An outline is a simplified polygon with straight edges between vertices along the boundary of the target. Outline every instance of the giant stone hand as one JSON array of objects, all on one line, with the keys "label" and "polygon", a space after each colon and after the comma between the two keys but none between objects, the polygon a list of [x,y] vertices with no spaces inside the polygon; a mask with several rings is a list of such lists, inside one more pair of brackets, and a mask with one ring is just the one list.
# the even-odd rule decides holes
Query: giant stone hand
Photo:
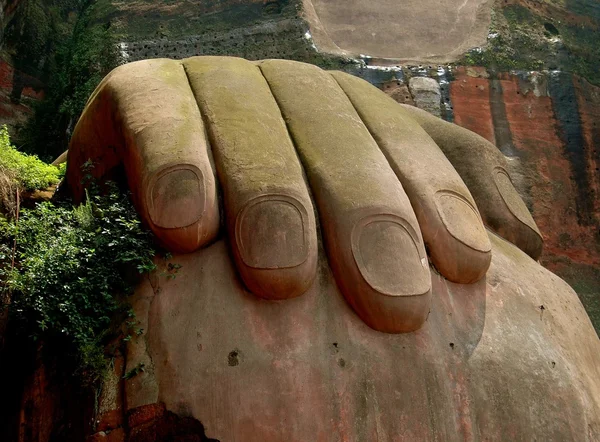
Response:
[{"label": "giant stone hand", "polygon": [[600,435],[600,344],[577,297],[567,285],[534,261],[541,253],[542,238],[528,210],[513,187],[501,153],[481,137],[414,108],[399,105],[370,84],[342,72],[325,72],[312,65],[280,60],[256,62],[224,57],[198,57],[182,61],[152,60],[129,64],[113,71],[94,92],[75,131],[69,151],[68,182],[77,198],[83,194],[81,165],[91,159],[97,178],[111,178],[124,169],[137,211],[182,268],[175,280],[160,278],[137,289],[135,308],[147,332],[129,347],[128,366],[144,361],[149,369],[126,384],[126,404],[131,411],[160,401],[174,412],[192,415],[204,423],[208,434],[221,440],[324,440],[532,440],[592,440]]}]

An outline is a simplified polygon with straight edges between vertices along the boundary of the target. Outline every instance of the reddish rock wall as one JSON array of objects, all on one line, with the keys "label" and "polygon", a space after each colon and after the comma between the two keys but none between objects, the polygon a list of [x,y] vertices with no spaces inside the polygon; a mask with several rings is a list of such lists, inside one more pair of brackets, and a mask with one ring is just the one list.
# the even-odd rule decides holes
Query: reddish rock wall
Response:
[{"label": "reddish rock wall", "polygon": [[489,96],[489,82],[487,78],[487,74],[484,69],[476,68],[459,68],[456,78],[450,85],[450,92],[454,113],[455,123],[471,130],[479,134],[493,143],[495,143]]},{"label": "reddish rock wall", "polygon": [[21,93],[21,100],[16,104],[11,97],[13,91],[15,75],[15,70],[11,63],[4,58],[0,58],[0,124],[6,124],[10,127],[25,123],[32,112],[31,103],[42,99],[44,94],[41,82],[35,78],[20,72],[16,72],[25,86]]},{"label": "reddish rock wall", "polygon": [[600,145],[600,88],[570,74],[503,74],[492,77],[482,68],[458,68],[449,89],[456,123],[476,132],[496,144],[511,160],[512,172],[515,183],[526,200],[545,239],[545,250],[540,262],[557,273],[579,290],[580,296],[589,298],[588,311],[598,327],[600,323],[600,283],[597,279],[600,261]]}]

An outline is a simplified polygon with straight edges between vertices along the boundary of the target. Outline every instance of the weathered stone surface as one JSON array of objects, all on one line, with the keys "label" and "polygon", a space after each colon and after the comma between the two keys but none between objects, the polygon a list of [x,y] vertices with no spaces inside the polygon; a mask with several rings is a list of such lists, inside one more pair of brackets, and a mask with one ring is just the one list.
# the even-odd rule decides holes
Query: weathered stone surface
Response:
[{"label": "weathered stone surface", "polygon": [[[68,181],[77,199],[83,195],[81,165],[90,159],[97,164],[93,172],[101,180],[123,163],[137,210],[162,244],[172,251],[190,252],[214,240],[220,215],[216,206],[215,181],[208,152],[210,148],[223,193],[224,213],[236,265],[247,287],[256,295],[270,300],[297,297],[307,290],[316,275],[316,229],[307,184],[315,200],[334,273],[349,303],[372,328],[389,332],[405,332],[419,329],[426,317],[430,300],[430,280],[426,267],[425,243],[438,270],[451,281],[469,283],[482,278],[489,264],[490,252],[476,201],[487,224],[536,258],[541,251],[541,240],[533,219],[513,188],[502,155],[489,143],[472,133],[409,107],[400,106],[379,90],[360,79],[341,73],[330,74],[308,64],[278,60],[255,63],[228,57],[197,57],[180,62],[162,59],[129,64],[116,69],[97,88],[76,127],[68,155]],[[136,356],[127,357],[127,373],[139,366],[152,370],[152,362]],[[152,403],[154,386],[143,384],[149,398],[134,402],[129,408]],[[432,89],[426,81],[416,81],[423,86]]]},{"label": "weathered stone surface", "polygon": [[0,354],[0,377],[3,381],[0,385],[0,440],[10,442],[37,442],[59,440],[85,440],[85,436],[93,432],[93,398],[90,391],[81,388],[80,384],[73,381],[71,362],[57,357],[54,349],[56,344],[51,342],[41,342],[37,349],[32,349],[30,343],[15,336],[14,331],[9,329],[7,344]]},{"label": "weathered stone surface", "polygon": [[[156,219],[146,211],[143,197],[156,170],[154,160],[181,171],[205,154],[190,139],[209,149],[222,190],[228,239],[160,240],[199,251],[171,258],[179,270],[174,280],[161,271],[138,287],[132,304],[144,333],[128,343],[125,395],[129,440],[143,441],[169,438],[268,441],[394,440],[399,433],[409,440],[594,440],[600,437],[600,343],[579,299],[569,286],[537,263],[542,241],[534,221],[512,185],[509,167],[499,150],[482,137],[415,108],[398,104],[362,80],[298,63],[272,60],[258,63],[212,57],[178,62],[163,60],[133,64],[109,77],[93,96],[75,133],[69,156],[68,178],[75,193],[80,192],[77,165],[90,156],[100,161],[99,178],[123,161],[142,218],[150,225]],[[248,201],[256,197],[256,188],[270,205],[296,198],[289,207],[319,214],[317,274],[302,295],[283,301],[267,301],[248,292],[267,298],[251,281],[261,274],[247,273],[240,263],[269,272],[278,291],[293,290],[284,282],[298,251],[282,253],[289,241],[302,246],[294,232],[316,229],[306,217],[282,217],[280,225],[269,220],[269,206],[246,219],[254,226],[237,228]],[[166,186],[175,197],[166,199],[162,210],[195,211],[205,200],[189,198],[181,208],[178,197],[186,195],[188,179],[176,179]],[[197,102],[202,118],[182,127],[174,103],[187,105],[190,96]],[[290,189],[278,182],[279,156],[303,166],[306,181],[287,169]],[[258,238],[265,244],[281,242],[285,247],[252,247],[248,256],[234,248]],[[156,234],[177,237],[186,226],[172,225]],[[210,206],[194,222],[214,219],[216,207]],[[298,157],[288,156],[285,150],[291,138]],[[486,239],[480,236],[482,218],[490,230]],[[310,191],[313,201],[303,201],[302,184]],[[462,205],[436,197],[440,194],[462,200]],[[427,242],[433,265],[421,255]],[[157,127],[172,137],[150,136]],[[155,81],[156,89],[148,96],[147,83]],[[494,126],[496,141],[506,134]],[[523,250],[494,235],[493,229]],[[465,262],[456,273],[451,262]],[[282,115],[270,110],[274,100]],[[474,216],[459,208],[470,205]]]},{"label": "weathered stone surface", "polygon": [[[14,69],[11,63],[3,57],[0,60],[0,123],[5,124],[12,128],[15,126],[24,124],[32,114],[31,104],[43,99],[44,95],[43,88],[43,83],[39,80]],[[16,92],[15,80],[17,77],[20,84],[20,91]],[[15,95],[22,99],[18,102],[15,102]]]},{"label": "weathered stone surface", "polygon": [[96,421],[95,430],[98,432],[104,432],[114,430],[123,426],[124,422],[124,414],[123,405],[124,401],[122,384],[123,380],[125,364],[123,355],[118,350],[113,357],[107,374],[103,383],[100,396],[98,400],[98,416]]},{"label": "weathered stone surface", "polygon": [[[540,259],[543,265],[567,279],[582,298],[596,328],[600,331],[600,287],[598,283],[598,268],[600,261],[600,220],[599,162],[597,145],[598,119],[600,115],[600,89],[577,76],[544,72],[491,74],[481,67],[459,67],[454,70],[447,104],[451,107],[455,123],[475,132],[496,145],[508,158],[507,166],[514,184],[539,225],[545,241],[545,250]],[[395,81],[382,84],[383,91],[402,103],[395,90],[405,86],[405,82]]]},{"label": "weathered stone surface", "polygon": [[[203,423],[207,436],[223,441],[344,440],[391,441],[401,434],[408,440],[572,440],[593,441],[600,437],[600,344],[576,295],[565,283],[505,241],[491,235],[494,257],[486,279],[474,285],[452,284],[432,271],[433,301],[430,316],[421,331],[403,335],[384,335],[366,327],[344,302],[328,266],[321,264],[316,282],[304,296],[283,302],[264,302],[246,293],[230,262],[224,241],[193,254],[175,257],[173,262],[183,265],[175,280],[160,280],[161,293],[154,296],[148,320],[147,348],[156,364],[155,373],[162,401],[173,413],[193,416]],[[153,296],[153,288],[149,284],[139,287],[137,296]]]},{"label": "weathered stone surface", "polygon": [[383,91],[391,97],[397,102],[412,105],[416,105],[410,91],[407,85],[400,81],[394,79],[382,83],[381,87]]},{"label": "weathered stone surface", "polygon": [[441,117],[441,112],[440,106],[441,100],[441,93],[439,84],[435,79],[426,77],[414,77],[410,79],[409,84],[410,91],[413,97],[416,106],[436,116]]},{"label": "weathered stone surface", "polygon": [[598,188],[600,181],[598,147],[598,119],[600,115],[600,89],[577,77],[562,75],[552,84],[552,75],[541,73],[512,75],[504,74],[492,78],[481,68],[459,68],[450,87],[452,104],[456,123],[477,133],[497,145],[509,159],[510,171],[517,188],[529,207],[544,237],[545,245],[541,261],[547,267],[565,277],[576,287],[586,304],[598,329],[600,325],[600,289],[595,270],[600,263],[600,194]]}]

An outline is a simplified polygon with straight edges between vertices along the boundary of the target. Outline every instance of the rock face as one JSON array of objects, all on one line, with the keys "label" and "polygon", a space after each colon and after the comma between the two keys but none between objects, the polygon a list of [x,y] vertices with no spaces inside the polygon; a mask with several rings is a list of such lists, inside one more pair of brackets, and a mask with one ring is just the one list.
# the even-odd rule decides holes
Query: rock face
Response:
[{"label": "rock face", "polygon": [[[376,81],[384,91],[398,102],[412,104],[450,120],[477,133],[496,145],[508,159],[513,182],[526,202],[544,236],[545,248],[541,260],[542,264],[561,275],[578,291],[597,329],[600,329],[600,292],[598,267],[600,263],[600,187],[598,136],[598,117],[600,113],[600,88],[574,75],[549,72],[523,72],[494,74],[482,67],[458,67],[442,77],[434,71],[422,72],[407,70],[387,74],[396,78],[385,81]],[[422,92],[412,84],[426,81],[434,91],[433,77],[438,81],[442,98],[435,98],[435,93]],[[426,74],[432,78],[416,76]]]},{"label": "rock face", "polygon": [[[0,124],[6,124],[11,128],[25,123],[32,114],[31,104],[43,98],[43,84],[37,79],[15,69],[11,58],[4,51],[0,55]],[[13,17],[18,7],[22,4],[22,0],[2,0],[0,3],[0,50],[4,49],[4,36],[6,28],[10,21]],[[14,99],[18,96],[18,100]]]},{"label": "rock face", "polygon": [[[255,42],[238,39],[232,43],[211,30],[224,31],[251,27],[258,22],[272,25],[271,36],[278,35],[285,41],[269,41],[282,56],[295,44],[289,41],[294,33],[283,33],[272,24],[291,19],[304,23],[305,31],[310,30],[318,47],[325,51],[357,57],[363,53],[374,57],[410,61],[447,62],[457,60],[468,50],[486,43],[490,18],[492,0],[480,0],[467,2],[419,0],[399,3],[381,0],[371,2],[326,0],[256,0],[213,2],[195,2],[193,9],[187,1],[174,1],[164,5],[156,2],[130,1],[125,4],[111,0],[100,0],[103,19],[113,20],[128,42],[138,41],[144,43],[134,51],[144,52],[151,56],[167,41],[181,43],[187,36],[194,40],[193,45],[202,44],[203,48],[185,56],[210,55],[211,42],[218,42],[222,55],[229,54],[223,47],[243,49],[249,52],[269,50],[266,46],[256,47]],[[185,48],[178,44],[178,49],[162,56],[172,57]],[[239,53],[249,58],[261,58],[261,53]]]},{"label": "rock face", "polygon": [[7,25],[10,21],[19,5],[24,2],[21,0],[0,0],[0,47],[1,49],[4,41],[4,33]]},{"label": "rock face", "polygon": [[598,138],[598,117],[600,113],[600,89],[577,77],[566,74],[538,74],[500,75],[495,78],[487,78],[486,70],[459,69],[450,87],[450,93],[456,123],[476,132],[493,142],[509,157],[516,182],[544,236],[545,252],[541,259],[544,265],[564,276],[580,290],[596,325],[600,328],[600,304],[597,274],[593,269],[600,265],[600,184]]},{"label": "rock face", "polygon": [[[599,440],[598,345],[581,305],[567,286],[510,244],[492,236],[493,260],[486,279],[469,288],[451,283],[432,271],[432,310],[422,330],[410,335],[388,337],[365,327],[343,301],[320,244],[316,285],[304,296],[287,302],[257,300],[248,293],[230,262],[222,239],[196,254],[174,258],[185,267],[174,280],[157,280],[138,289],[135,308],[147,333],[130,346],[126,370],[119,364],[101,399],[101,415],[92,440],[154,440],[180,437],[184,440],[374,440],[392,440],[401,433],[409,440],[465,440],[490,439]],[[202,54],[226,54],[252,58],[289,58],[321,63],[330,61],[315,49],[345,57],[363,53],[368,66],[347,68],[386,90],[397,101],[418,106],[480,134],[493,143],[509,158],[508,172],[544,235],[545,249],[540,262],[572,283],[600,330],[600,259],[599,138],[600,90],[579,77],[563,73],[492,73],[484,68],[468,67],[440,71],[429,65],[401,70],[396,59],[414,60],[416,64],[460,57],[464,48],[484,42],[489,21],[489,2],[473,2],[458,10],[453,24],[447,23],[455,6],[415,2],[408,14],[399,13],[397,4],[349,2],[310,1],[194,3],[194,12],[184,2],[98,1],[106,19],[123,32],[121,51],[127,61],[158,57],[181,58]],[[38,422],[39,440],[47,436],[56,408],[50,400],[46,410],[26,415]],[[597,12],[580,2],[574,26],[595,26]],[[47,390],[30,381],[22,407]],[[419,7],[429,26],[408,18]],[[430,39],[417,39],[410,29],[416,23]],[[12,89],[10,66],[4,66],[3,84]],[[546,2],[534,2],[532,8],[546,9]],[[122,376],[140,371],[124,384]],[[45,366],[36,371],[42,380]],[[449,25],[453,31],[446,41]]]},{"label": "rock face", "polygon": [[[542,262],[569,280],[583,299],[596,324],[600,329],[600,288],[596,282],[600,279],[599,194],[599,160],[597,145],[598,88],[581,78],[567,74],[541,72],[534,74],[489,73],[482,67],[460,67],[447,78],[441,78],[434,65],[415,70],[393,71],[386,67],[398,64],[381,58],[388,57],[398,60],[415,58],[420,63],[430,63],[429,56],[442,51],[443,45],[458,38],[478,46],[487,36],[490,3],[484,2],[472,3],[457,15],[457,22],[475,23],[475,31],[468,37],[455,35],[447,39],[449,9],[455,6],[429,8],[426,2],[408,3],[408,12],[381,2],[343,4],[316,0],[303,2],[301,6],[304,22],[293,15],[262,15],[263,24],[206,36],[178,37],[128,43],[125,50],[130,60],[159,56],[180,57],[203,54],[228,54],[253,58],[274,57],[312,61],[313,41],[321,51],[348,55],[360,53],[375,57],[364,59],[370,65],[382,64],[381,69],[358,69],[349,65],[348,70],[383,88],[398,101],[416,105],[476,132],[497,145],[511,160],[513,176],[518,189],[542,227],[547,244]],[[585,5],[563,9],[543,3],[532,5],[515,0],[508,9],[519,12],[525,7],[541,17],[557,15],[569,26],[577,24],[593,29],[596,24],[596,12]],[[409,33],[412,23],[417,23],[430,37],[416,39],[418,33]],[[418,20],[407,19],[414,13]],[[405,40],[396,37],[411,34]],[[311,39],[303,38],[307,30]],[[528,24],[527,14],[521,20]],[[520,29],[511,29],[517,36]],[[369,32],[368,26],[378,27]],[[227,4],[220,11],[227,11]]]},{"label": "rock face", "polygon": [[[442,63],[457,60],[465,52],[473,47],[483,45],[487,38],[492,1],[480,0],[463,2],[449,1],[426,1],[421,0],[398,2],[384,0],[367,2],[339,0],[311,0],[325,35],[344,51],[353,54],[366,54],[379,58],[399,59],[407,61]],[[317,46],[322,42],[317,38]]]},{"label": "rock face", "polygon": [[441,110],[440,106],[441,100],[441,94],[440,87],[437,81],[434,79],[426,77],[412,77],[409,82],[409,88],[414,100],[414,104],[421,109],[425,110],[438,117],[441,117]]},{"label": "rock face", "polygon": [[[43,99],[44,95],[43,88],[43,84],[37,79],[24,73],[15,70],[14,66],[6,59],[0,57],[0,122],[11,127],[24,124],[32,114],[32,104]],[[17,87],[20,89],[19,98],[19,102],[15,103],[14,97],[15,91],[15,79],[22,85]]]}]

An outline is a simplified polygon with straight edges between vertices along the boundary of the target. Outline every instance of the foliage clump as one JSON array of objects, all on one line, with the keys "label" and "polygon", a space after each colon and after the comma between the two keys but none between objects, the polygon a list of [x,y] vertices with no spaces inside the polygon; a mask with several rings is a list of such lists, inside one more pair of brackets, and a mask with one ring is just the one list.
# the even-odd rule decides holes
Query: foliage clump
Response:
[{"label": "foliage clump", "polygon": [[[126,317],[131,315],[126,299],[131,294],[140,274],[154,270],[155,249],[151,233],[144,229],[128,196],[110,183],[103,187],[102,194],[91,182],[85,203],[77,206],[68,200],[57,202],[42,202],[29,209],[22,208],[16,217],[0,217],[0,301],[0,313],[8,306],[11,320],[18,331],[37,341],[58,343],[75,362],[81,380],[92,385],[101,379],[105,365],[103,353],[106,340],[113,335]],[[21,154],[12,147],[5,128],[0,133],[0,163],[9,169],[13,181],[22,181],[25,188],[45,187],[52,182],[58,181],[59,170],[35,158]],[[126,325],[131,326],[136,322],[129,320]],[[87,174],[88,182],[92,174]]]},{"label": "foliage clump", "polygon": [[5,125],[0,127],[0,169],[6,177],[19,187],[26,190],[44,189],[51,185],[58,183],[64,171],[64,165],[60,168],[43,162],[37,156],[24,154],[11,145],[10,139],[7,127]]},{"label": "foliage clump", "polygon": [[144,230],[127,196],[114,190],[107,195],[88,197],[86,203],[76,207],[69,204],[40,203],[33,209],[21,211],[18,222],[3,222],[0,226],[0,279],[4,282],[1,290],[11,294],[10,314],[22,331],[27,333],[35,340],[58,340],[70,346],[71,353],[77,356],[80,374],[86,382],[93,383],[101,376],[103,365],[103,340],[109,332],[112,319],[120,313],[127,313],[125,297],[132,292],[136,279],[134,275],[154,270],[153,257],[155,253],[150,233]]}]

